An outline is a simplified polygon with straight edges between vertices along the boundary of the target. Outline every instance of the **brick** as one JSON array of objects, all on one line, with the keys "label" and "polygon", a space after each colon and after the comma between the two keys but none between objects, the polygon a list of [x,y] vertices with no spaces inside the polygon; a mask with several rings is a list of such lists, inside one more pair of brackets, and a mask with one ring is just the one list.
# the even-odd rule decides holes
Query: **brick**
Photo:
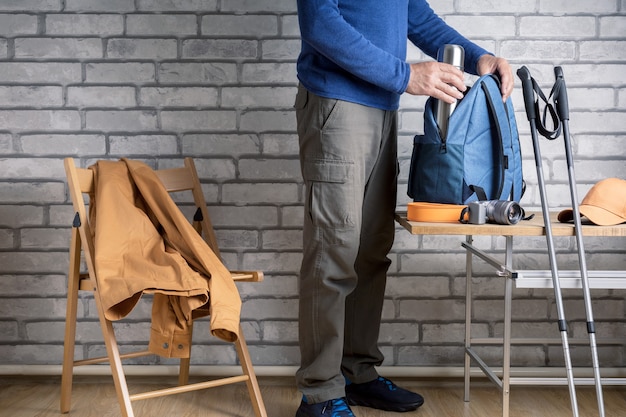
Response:
[{"label": "brick", "polygon": [[201,26],[201,31],[203,35],[217,36],[248,37],[260,38],[274,36],[278,35],[278,21],[276,16],[264,15],[228,15],[220,14],[218,15],[207,15],[202,17]]},{"label": "brick", "polygon": [[123,156],[142,155],[146,154],[148,149],[149,155],[169,155],[177,153],[177,140],[175,136],[171,135],[137,135],[135,136],[110,136],[109,140],[110,150],[110,154]]},{"label": "brick", "polygon": [[44,58],[53,59],[80,59],[98,59],[103,57],[103,49],[101,39],[87,38],[76,39],[70,38],[17,38],[15,41],[15,56],[19,58],[33,58],[40,59]]},{"label": "brick", "polygon": [[209,131],[235,130],[236,116],[235,112],[231,111],[214,110],[210,111],[195,111],[191,110],[181,111],[168,111],[161,111],[161,128],[165,130],[186,131],[196,131],[200,130]]},{"label": "brick", "polygon": [[120,35],[124,34],[124,17],[121,15],[97,14],[47,14],[45,24],[45,33],[48,35],[67,35],[90,36],[102,37]]},{"label": "brick", "polygon": [[4,2],[0,3],[0,10],[3,11],[57,11],[61,10],[61,4],[60,0],[24,0],[17,2]]},{"label": "brick", "polygon": [[146,15],[135,14],[126,16],[127,35],[169,35],[182,36],[195,35],[198,33],[197,24],[197,19],[195,15]]},{"label": "brick", "polygon": [[63,345],[57,345],[33,344],[18,343],[8,345],[0,345],[0,363],[10,365],[20,364],[39,365],[53,364],[58,366],[59,362],[58,358],[63,357]]},{"label": "brick", "polygon": [[609,13],[616,12],[616,2],[611,0],[603,0],[591,2],[583,0],[541,0],[539,7],[539,12],[544,13],[548,13],[561,14],[565,12],[569,14],[598,13]]},{"label": "brick", "polygon": [[298,198],[297,187],[293,184],[283,184],[263,183],[257,184],[225,184],[223,187],[223,196],[224,202],[240,204],[247,203],[282,203],[297,202]]},{"label": "brick", "polygon": [[142,11],[174,12],[187,11],[209,12],[217,10],[217,0],[137,0],[137,10]]},{"label": "brick", "polygon": [[624,18],[621,16],[608,16],[599,18],[600,26],[600,37],[604,38],[606,37],[613,38],[611,37],[619,38],[623,39],[626,35],[626,25],[624,25]]},{"label": "brick", "polygon": [[41,296],[41,287],[45,285],[47,297],[64,297],[67,292],[67,279],[66,275],[20,275],[0,275],[0,281],[4,287],[3,296],[12,297],[23,297],[28,296],[33,297],[37,297]]},{"label": "brick", "polygon": [[255,58],[258,52],[258,45],[257,41],[245,40],[217,39],[191,39],[182,41],[182,57],[194,59],[207,59],[211,58],[216,59]]},{"label": "brick", "polygon": [[134,107],[137,105],[135,97],[135,87],[88,87],[68,87],[67,92],[67,106],[84,107]]},{"label": "brick", "polygon": [[0,166],[0,178],[5,179],[35,179],[42,178],[46,179],[59,178],[65,178],[65,174],[62,165],[58,159],[38,158],[28,159],[30,158],[10,158],[2,161],[2,166]]},{"label": "brick", "polygon": [[551,16],[526,16],[520,18],[520,35],[524,37],[542,38],[546,37],[554,39],[588,38],[596,35],[596,21],[595,17],[589,16],[561,16],[558,20]]},{"label": "brick", "polygon": [[[243,64],[243,70],[242,81],[248,84],[278,84],[289,83],[293,85],[297,83],[296,70],[296,65],[293,63],[284,63],[279,62],[275,63],[247,63]],[[295,90],[294,88],[293,99],[295,100]]]},{"label": "brick", "polygon": [[269,252],[265,253],[245,253],[243,259],[241,269],[245,270],[250,269],[260,270],[268,273],[295,273],[299,271],[301,262],[301,254],[297,253],[283,252],[284,253],[274,252]]},{"label": "brick", "polygon": [[0,106],[5,107],[26,107],[53,106],[60,107],[63,103],[63,95],[61,87],[41,86],[14,86],[12,87],[0,87]]},{"label": "brick", "polygon": [[20,247],[27,250],[32,249],[67,249],[69,246],[71,231],[69,228],[60,229],[47,227],[49,228],[23,229],[20,230]]},{"label": "brick", "polygon": [[267,250],[287,250],[302,249],[302,232],[299,230],[296,231],[292,230],[266,230],[262,232],[262,249]]},{"label": "brick", "polygon": [[259,239],[258,232],[254,231],[238,230],[222,230],[216,232],[216,236],[219,243],[220,250],[239,249],[259,249]]},{"label": "brick", "polygon": [[115,131],[134,131],[157,130],[157,117],[154,111],[131,110],[123,111],[112,111],[90,110],[86,112],[86,125],[88,129],[102,130],[107,131],[111,129]]},{"label": "brick", "polygon": [[602,41],[584,41],[579,44],[580,52],[580,59],[586,61],[598,62],[607,61],[626,61],[626,42],[622,40],[620,41],[612,41],[604,40]]},{"label": "brick", "polygon": [[4,134],[0,134],[0,155],[3,154],[10,154],[14,152],[13,147],[13,140],[11,136],[12,135]]},{"label": "brick", "polygon": [[182,137],[182,149],[184,154],[194,155],[196,157],[215,155],[213,156],[238,156],[244,154],[259,154],[261,145],[257,135],[247,134],[189,134]]},{"label": "brick", "polygon": [[414,323],[382,323],[380,327],[379,343],[409,343],[414,344],[419,342],[420,340],[419,326]]},{"label": "brick", "polygon": [[294,275],[273,275],[265,274],[264,279],[262,283],[238,283],[237,286],[245,305],[248,299],[252,305],[255,298],[265,297],[288,298],[293,298],[296,293],[297,295],[298,277]]},{"label": "brick", "polygon": [[536,10],[536,2],[533,0],[523,0],[519,1],[515,0],[502,0],[498,1],[494,0],[477,0],[479,1],[467,2],[463,2],[456,5],[456,11],[462,13],[472,13],[483,14],[487,11],[492,14],[497,13],[501,14],[526,13],[531,12]]},{"label": "brick", "polygon": [[300,35],[299,24],[297,16],[293,15],[285,15],[280,18],[280,22],[281,32],[282,37],[299,37]]},{"label": "brick", "polygon": [[465,313],[465,302],[458,300],[409,300],[400,300],[399,318],[407,320],[413,318],[418,319],[422,322],[433,321],[445,321],[449,322],[456,321],[464,321]]},{"label": "brick", "polygon": [[569,60],[574,60],[576,56],[576,43],[569,41],[544,41],[538,40],[531,43],[526,41],[516,40],[502,42],[500,55],[509,57],[510,56],[520,60],[533,61],[548,61],[553,62],[556,60],[564,61]]},{"label": "brick", "polygon": [[462,15],[464,16],[449,16],[445,19],[447,24],[451,26],[468,38],[476,38],[493,37],[498,39],[514,37],[516,34],[516,18],[513,16],[491,16],[487,15],[473,16]]},{"label": "brick", "polygon": [[64,130],[80,130],[80,117],[78,112],[69,110],[0,110],[0,124],[4,129],[17,131],[26,130],[46,130],[53,131]]},{"label": "brick", "polygon": [[146,87],[140,89],[139,94],[140,105],[144,106],[157,107],[216,107],[218,103],[218,90],[214,88],[192,87]]},{"label": "brick", "polygon": [[298,40],[265,40],[261,41],[262,57],[265,60],[296,60],[299,54],[301,42]]},{"label": "brick", "polygon": [[285,160],[273,159],[261,160],[243,159],[239,161],[239,166],[240,178],[252,180],[265,180],[269,181],[280,180],[290,180],[299,175],[300,171],[300,164],[298,160]]},{"label": "brick", "polygon": [[4,229],[0,229],[0,249],[13,249],[15,245],[14,244],[14,239],[15,233],[11,230]]},{"label": "brick", "polygon": [[222,3],[221,9],[222,11],[241,12],[270,12],[275,13],[296,12],[297,10],[295,3],[289,0],[230,0],[230,1]]},{"label": "brick", "polygon": [[135,11],[134,0],[109,0],[105,3],[103,3],[99,0],[66,0],[65,11],[82,12],[130,12]]},{"label": "brick", "polygon": [[263,322],[263,342],[278,343],[284,344],[287,343],[298,343],[298,323],[295,321],[285,322],[287,321],[277,321],[267,320]]},{"label": "brick", "polygon": [[[261,137],[263,144],[263,155],[288,156],[298,157],[299,152],[298,138],[291,134],[270,134],[262,134]],[[300,181],[300,173],[295,177]]]},{"label": "brick", "polygon": [[[33,35],[37,34],[37,17],[33,15],[19,14],[0,14],[0,35],[4,36],[13,37],[21,35]],[[1,5],[0,10],[2,10]]]},{"label": "brick", "polygon": [[61,202],[64,198],[64,189],[63,184],[59,183],[4,183],[0,182],[0,191],[3,196],[3,203],[29,203],[36,202],[39,204],[43,202]]},{"label": "brick", "polygon": [[22,135],[19,140],[22,151],[27,154],[34,155],[58,155],[64,157],[70,155],[101,155],[105,153],[106,149],[105,136],[97,134],[90,135],[88,134],[83,135],[69,134],[36,134],[34,135]]},{"label": "brick", "polygon": [[242,112],[241,117],[241,124],[240,129],[245,131],[264,132],[277,132],[294,131],[296,122],[295,117],[295,112],[291,111],[276,111],[253,110]]},{"label": "brick", "polygon": [[300,357],[300,351],[298,346],[285,345],[265,345],[257,346],[253,345],[249,347],[251,359],[255,366],[270,365],[291,365],[299,363]]},{"label": "brick", "polygon": [[30,274],[37,273],[66,273],[68,261],[67,256],[67,250],[60,252],[4,252],[0,253],[0,260],[5,267],[3,273],[26,273]]},{"label": "brick", "polygon": [[106,50],[106,57],[112,59],[153,59],[158,60],[177,58],[177,44],[176,40],[170,39],[141,39],[119,38],[108,39]]},{"label": "brick", "polygon": [[278,225],[278,211],[276,207],[265,206],[261,207],[247,206],[211,206],[209,210],[214,227],[227,227],[231,226],[240,227],[274,227]]},{"label": "brick", "polygon": [[18,332],[18,326],[17,322],[13,321],[0,321],[0,332],[3,336],[3,340],[10,342],[14,342],[20,340]]},{"label": "brick", "polygon": [[154,64],[142,63],[90,63],[85,65],[86,82],[93,83],[127,83],[131,82],[140,83],[151,82],[155,81],[155,69]]},{"label": "brick", "polygon": [[237,81],[237,68],[235,64],[225,63],[174,63],[166,62],[158,66],[158,75],[160,83],[179,84],[194,84],[201,83],[204,85],[220,85],[232,83]]},{"label": "brick", "polygon": [[230,88],[225,86],[222,90],[222,105],[226,107],[247,108],[271,107],[276,108],[289,108],[293,106],[294,96],[294,89],[291,87],[236,87]]},{"label": "brick", "polygon": [[43,208],[40,206],[12,205],[6,200],[4,200],[2,205],[0,205],[0,226],[5,227],[13,227],[34,226],[43,225],[44,218],[43,217]]},{"label": "brick", "polygon": [[258,299],[253,303],[246,303],[242,308],[242,313],[246,313],[243,317],[257,320],[280,319],[297,319],[294,308],[298,300],[278,299]]}]

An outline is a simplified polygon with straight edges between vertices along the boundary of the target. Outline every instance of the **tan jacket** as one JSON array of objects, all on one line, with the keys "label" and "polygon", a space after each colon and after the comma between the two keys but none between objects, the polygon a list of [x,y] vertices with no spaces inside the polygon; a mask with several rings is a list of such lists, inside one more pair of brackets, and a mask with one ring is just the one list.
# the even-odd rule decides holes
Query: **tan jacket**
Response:
[{"label": "tan jacket", "polygon": [[177,207],[153,170],[142,162],[124,159],[120,161],[100,161],[90,167],[94,173],[94,195],[90,196],[90,217],[94,239],[95,264],[101,300],[108,320],[118,320],[129,314],[144,293],[154,294],[149,350],[159,355],[169,357],[189,357],[191,341],[191,319],[211,314],[211,334],[230,342],[238,339],[241,299],[230,273]]}]

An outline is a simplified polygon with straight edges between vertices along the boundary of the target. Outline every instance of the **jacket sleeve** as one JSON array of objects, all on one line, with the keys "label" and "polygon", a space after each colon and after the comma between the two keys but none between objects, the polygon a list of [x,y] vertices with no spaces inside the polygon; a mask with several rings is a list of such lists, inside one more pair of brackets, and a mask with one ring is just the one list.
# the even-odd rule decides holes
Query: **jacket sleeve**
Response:
[{"label": "jacket sleeve", "polygon": [[425,53],[435,59],[437,59],[437,54],[440,47],[446,44],[456,44],[462,46],[465,51],[465,71],[472,74],[477,75],[477,64],[479,59],[482,55],[489,54],[489,52],[470,41],[454,29],[446,24],[432,9],[425,0],[409,0],[409,18],[408,37],[410,41]]},{"label": "jacket sleeve", "polygon": [[298,0],[298,11],[300,28],[302,40],[310,45],[321,54],[348,72],[364,80],[387,90],[400,94],[404,92],[408,83],[410,69],[407,63],[390,53],[378,47],[367,39],[343,18],[338,8],[338,0]]}]

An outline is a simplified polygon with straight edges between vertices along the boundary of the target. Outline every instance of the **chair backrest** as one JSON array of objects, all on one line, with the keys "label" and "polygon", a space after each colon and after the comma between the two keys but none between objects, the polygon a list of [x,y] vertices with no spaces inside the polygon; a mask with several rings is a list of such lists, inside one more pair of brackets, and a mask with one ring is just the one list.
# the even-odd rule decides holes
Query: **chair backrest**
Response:
[{"label": "chair backrest", "polygon": [[[184,161],[184,166],[178,168],[164,169],[155,171],[168,192],[191,191],[196,208],[193,218],[194,228],[200,233],[216,255],[220,257],[219,249],[202,190],[193,159],[188,157]],[[65,158],[64,164],[68,182],[68,186],[75,213],[74,224],[79,230],[81,240],[87,247],[85,251],[85,260],[89,269],[93,271],[93,263],[92,256],[94,252],[92,235],[87,210],[85,204],[85,196],[93,192],[94,186],[93,170],[86,168],[77,168],[73,158]]]}]

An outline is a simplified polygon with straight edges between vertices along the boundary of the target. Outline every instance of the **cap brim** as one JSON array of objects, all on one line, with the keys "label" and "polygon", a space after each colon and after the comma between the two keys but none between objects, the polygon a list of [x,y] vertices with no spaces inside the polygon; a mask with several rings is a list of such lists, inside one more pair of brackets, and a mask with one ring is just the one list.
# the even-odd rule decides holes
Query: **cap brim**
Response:
[{"label": "cap brim", "polygon": [[[580,205],[579,210],[580,214],[585,217],[594,224],[604,226],[615,225],[626,222],[626,219],[614,214],[602,208],[590,205]],[[574,216],[573,209],[565,209],[558,213],[557,219],[561,222],[571,222]]]}]

